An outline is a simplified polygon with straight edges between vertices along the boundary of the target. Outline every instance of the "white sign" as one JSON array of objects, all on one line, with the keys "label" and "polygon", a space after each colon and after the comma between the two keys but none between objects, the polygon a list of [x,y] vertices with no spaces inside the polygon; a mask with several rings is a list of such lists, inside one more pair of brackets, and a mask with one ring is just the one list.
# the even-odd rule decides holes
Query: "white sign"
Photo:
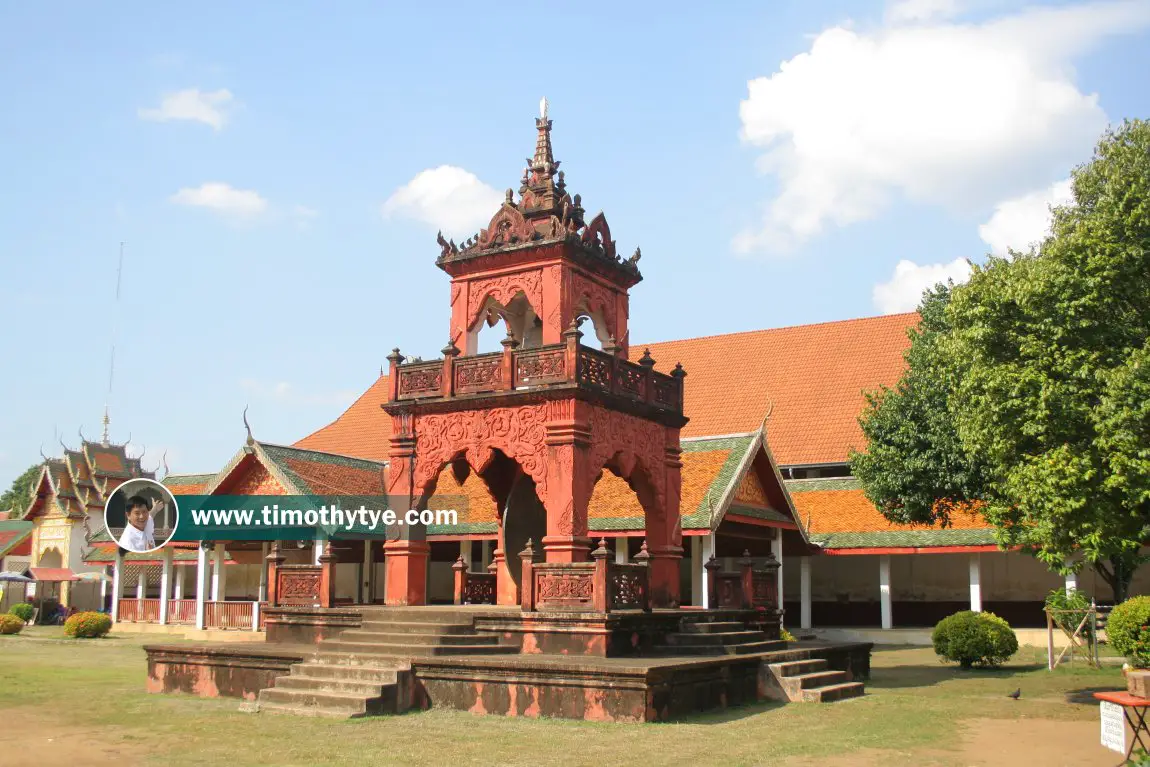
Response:
[{"label": "white sign", "polygon": [[1100,701],[1101,734],[1101,744],[1107,748],[1125,755],[1127,751],[1126,732],[1126,724],[1122,706],[1106,701]]}]

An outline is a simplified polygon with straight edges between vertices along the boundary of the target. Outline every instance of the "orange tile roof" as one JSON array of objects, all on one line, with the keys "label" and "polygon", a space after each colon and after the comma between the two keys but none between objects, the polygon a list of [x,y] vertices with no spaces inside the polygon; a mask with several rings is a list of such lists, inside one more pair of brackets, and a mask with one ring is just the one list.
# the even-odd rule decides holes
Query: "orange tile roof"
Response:
[{"label": "orange tile roof", "polygon": [[[905,531],[942,530],[938,527],[903,525],[889,522],[865,496],[862,489],[822,490],[797,492],[792,488],[791,493],[794,504],[802,522],[811,535],[847,532]],[[950,530],[975,530],[986,529],[990,526],[977,513],[960,511],[952,514]]]},{"label": "orange tile roof", "polygon": [[391,423],[390,417],[380,408],[387,397],[388,376],[379,377],[348,409],[333,422],[295,443],[294,447],[345,455],[379,461],[387,460]]},{"label": "orange tile roof", "polygon": [[[631,346],[631,358],[637,360],[648,347],[657,362],[657,369],[667,371],[680,361],[686,371],[685,410],[690,419],[682,437],[727,435],[755,431],[769,410],[768,441],[779,465],[830,463],[846,461],[850,447],[862,448],[863,438],[856,419],[866,403],[862,391],[896,383],[904,367],[903,352],[910,346],[906,331],[917,322],[918,314],[908,313]],[[391,421],[380,407],[387,397],[387,376],[382,376],[335,421],[295,443],[297,447],[344,454],[375,460],[386,460]]]},{"label": "orange tile roof", "polygon": [[690,421],[682,433],[684,437],[722,435],[756,430],[769,410],[768,441],[778,465],[832,463],[846,461],[850,447],[861,448],[864,440],[856,419],[866,405],[862,391],[896,383],[904,368],[903,352],[910,346],[906,330],[918,322],[916,312],[714,336],[631,347],[631,357],[637,360],[648,347],[658,369],[668,371],[680,362],[685,370],[685,409]]}]

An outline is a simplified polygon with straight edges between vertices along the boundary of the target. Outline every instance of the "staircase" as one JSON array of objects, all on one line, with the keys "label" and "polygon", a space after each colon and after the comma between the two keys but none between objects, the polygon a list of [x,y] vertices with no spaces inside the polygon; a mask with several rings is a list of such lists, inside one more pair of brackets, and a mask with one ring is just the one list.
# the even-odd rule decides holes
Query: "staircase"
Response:
[{"label": "staircase", "polygon": [[255,709],[259,711],[276,711],[307,715],[346,718],[401,713],[411,705],[413,680],[410,664],[411,658],[432,656],[516,654],[517,648],[500,645],[497,637],[477,635],[471,623],[453,622],[432,614],[414,621],[367,616],[360,628],[346,630],[336,638],[321,641],[312,659],[292,665],[290,674],[276,678],[273,687],[260,691]]},{"label": "staircase", "polygon": [[662,656],[704,656],[737,655],[769,652],[786,649],[786,641],[769,639],[763,631],[749,630],[742,622],[711,622],[691,622],[682,624],[680,631],[666,635],[664,643],[652,648],[654,654]]},{"label": "staircase", "polygon": [[768,664],[768,669],[775,686],[789,702],[827,702],[864,695],[864,683],[848,681],[848,674],[843,671],[829,670],[827,660],[813,658],[804,660],[799,660]]}]

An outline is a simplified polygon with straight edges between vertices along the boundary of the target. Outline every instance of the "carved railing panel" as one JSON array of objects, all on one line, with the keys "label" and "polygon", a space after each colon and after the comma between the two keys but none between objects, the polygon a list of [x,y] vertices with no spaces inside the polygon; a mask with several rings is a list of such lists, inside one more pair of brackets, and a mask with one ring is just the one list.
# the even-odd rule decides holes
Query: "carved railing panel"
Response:
[{"label": "carved railing panel", "polygon": [[566,347],[561,345],[551,347],[518,351],[515,354],[515,386],[535,386],[568,381],[566,365]]},{"label": "carved railing panel", "polygon": [[652,400],[655,405],[669,409],[678,409],[679,397],[679,382],[671,376],[661,373],[653,372],[652,383]]},{"label": "carved railing panel", "polygon": [[194,624],[196,612],[196,599],[170,599],[168,609],[168,622],[172,624],[185,624],[189,625]]},{"label": "carved railing panel", "polygon": [[493,353],[468,357],[457,358],[454,362],[454,388],[457,393],[465,393],[495,391],[502,388],[502,353]]},{"label": "carved railing panel", "polygon": [[252,629],[253,603],[245,601],[216,601],[205,603],[205,628],[216,629]]},{"label": "carved railing panel", "polygon": [[411,399],[438,396],[442,395],[443,367],[443,361],[436,361],[403,365],[399,369],[399,376],[398,395],[399,399]]},{"label": "carved railing panel", "polygon": [[468,573],[463,590],[462,599],[462,604],[496,604],[496,575],[492,573]]},{"label": "carved railing panel", "polygon": [[605,391],[612,391],[612,374],[616,358],[604,352],[587,347],[579,346],[577,360],[577,379],[580,384]]},{"label": "carved railing panel", "polygon": [[643,366],[620,359],[615,359],[616,367],[615,375],[617,393],[642,401],[645,397],[646,370]]},{"label": "carved railing panel", "polygon": [[740,573],[719,573],[715,575],[717,603],[716,608],[743,608],[742,580]]},{"label": "carved railing panel", "polygon": [[776,570],[753,570],[752,575],[752,603],[755,608],[764,607],[770,609],[779,609],[777,588],[778,584]]},{"label": "carved railing panel", "polygon": [[592,563],[536,563],[533,568],[535,610],[593,611],[594,576]]},{"label": "carved railing panel", "polygon": [[319,605],[322,574],[322,565],[282,565],[277,568],[276,602],[280,605],[291,606],[295,605],[306,606],[314,606]]},{"label": "carved railing panel", "polygon": [[608,569],[609,609],[647,609],[648,603],[648,569],[646,565],[638,564],[620,564],[612,563]]}]

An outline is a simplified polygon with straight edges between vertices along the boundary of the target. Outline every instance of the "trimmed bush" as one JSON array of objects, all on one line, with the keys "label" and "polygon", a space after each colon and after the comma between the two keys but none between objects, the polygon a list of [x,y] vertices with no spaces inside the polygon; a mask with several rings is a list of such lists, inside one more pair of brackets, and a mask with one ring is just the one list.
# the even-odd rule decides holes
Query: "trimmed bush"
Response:
[{"label": "trimmed bush", "polygon": [[67,636],[82,638],[93,638],[105,636],[111,629],[113,623],[109,615],[97,612],[80,612],[71,616],[65,621],[64,632]]},{"label": "trimmed bush", "polygon": [[24,627],[25,621],[17,616],[10,614],[0,614],[0,634],[18,634]]},{"label": "trimmed bush", "polygon": [[959,663],[962,668],[967,669],[977,666],[992,667],[999,665],[1018,652],[1018,641],[1009,624],[1004,620],[989,612],[961,611],[941,620],[932,631],[932,642],[936,653],[946,660]]},{"label": "trimmed bush", "polygon": [[[1059,588],[1049,593],[1045,600],[1045,607],[1055,611],[1070,611],[1068,612],[1056,612],[1054,616],[1055,624],[1072,633],[1076,630],[1089,610],[1091,601],[1083,590]],[[1089,627],[1084,632],[1088,631]]]},{"label": "trimmed bush", "polygon": [[26,623],[31,620],[34,613],[34,608],[31,604],[25,603],[14,604],[7,613],[16,616]]},{"label": "trimmed bush", "polygon": [[780,633],[780,639],[787,642],[796,642],[797,640],[795,636],[785,628],[781,628]]},{"label": "trimmed bush", "polygon": [[1150,596],[1138,596],[1129,599],[1113,608],[1107,620],[1106,629],[1109,644],[1119,653],[1129,658],[1134,666],[1140,668],[1150,667],[1150,644],[1144,636],[1145,630],[1150,623]]}]

